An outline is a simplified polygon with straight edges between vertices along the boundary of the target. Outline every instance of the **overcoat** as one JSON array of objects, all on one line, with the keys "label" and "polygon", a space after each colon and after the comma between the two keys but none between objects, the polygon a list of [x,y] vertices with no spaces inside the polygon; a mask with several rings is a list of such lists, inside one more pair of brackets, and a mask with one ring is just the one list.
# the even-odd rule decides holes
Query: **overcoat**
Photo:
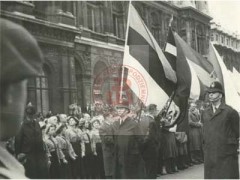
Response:
[{"label": "overcoat", "polygon": [[144,139],[138,122],[133,119],[129,117],[125,119],[125,120],[121,125],[119,121],[114,122],[112,126],[113,130],[114,138],[114,153],[115,151],[114,160],[114,178],[119,179],[142,179],[146,177],[144,163],[142,155],[142,147]]},{"label": "overcoat", "polygon": [[147,178],[152,179],[156,179],[157,177],[158,156],[159,150],[160,139],[159,137],[160,127],[158,127],[153,116],[149,114],[146,114],[146,115],[142,117],[140,123],[140,127],[144,135],[146,135],[146,138],[144,139],[143,152],[143,158],[145,162],[145,163]]},{"label": "overcoat", "polygon": [[99,130],[99,132],[102,142],[103,157],[104,165],[105,176],[113,176],[113,172],[114,158],[114,147],[113,136],[112,127],[111,129],[112,124],[106,120],[105,120],[101,126]]},{"label": "overcoat", "polygon": [[207,179],[239,179],[238,156],[237,150],[238,146],[239,130],[239,117],[238,113],[234,109],[229,106],[222,103],[214,114],[211,106],[204,110],[202,114],[203,125],[204,137],[204,177]]},{"label": "overcoat", "polygon": [[47,157],[42,135],[42,131],[38,122],[34,120],[32,121],[24,121],[18,134],[16,135],[15,140],[15,147],[16,155],[20,154],[21,153],[25,153],[26,155],[26,162],[24,165],[26,172],[26,176],[29,178],[39,178],[47,179],[48,177],[48,170]]}]

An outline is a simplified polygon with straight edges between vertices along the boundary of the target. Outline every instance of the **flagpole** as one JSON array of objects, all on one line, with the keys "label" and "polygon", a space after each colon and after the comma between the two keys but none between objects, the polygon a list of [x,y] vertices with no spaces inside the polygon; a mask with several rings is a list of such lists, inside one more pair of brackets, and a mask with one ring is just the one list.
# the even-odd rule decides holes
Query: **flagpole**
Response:
[{"label": "flagpole", "polygon": [[[176,94],[176,88],[172,93],[170,97],[170,101],[167,101],[167,103],[170,102],[166,110],[166,114],[164,115],[166,115],[169,109],[174,98]],[[171,18],[169,21],[168,32],[169,34],[169,31],[171,28],[173,20],[173,15],[172,13]],[[164,50],[165,51],[167,45],[167,41],[166,39]]]},{"label": "flagpole", "polygon": [[127,21],[127,25],[126,29],[125,40],[124,53],[122,66],[121,79],[120,90],[119,99],[119,103],[122,103],[123,85],[124,69],[124,68],[123,64],[124,66],[125,53],[127,49],[127,43],[129,31],[129,27],[130,15],[130,10],[131,0],[129,2],[128,14],[126,15],[128,16]]}]

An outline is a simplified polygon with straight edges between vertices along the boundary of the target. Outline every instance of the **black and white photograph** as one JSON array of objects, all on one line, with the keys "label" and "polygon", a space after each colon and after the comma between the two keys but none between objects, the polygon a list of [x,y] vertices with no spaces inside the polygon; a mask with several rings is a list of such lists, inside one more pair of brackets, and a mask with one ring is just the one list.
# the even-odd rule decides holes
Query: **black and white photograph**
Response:
[{"label": "black and white photograph", "polygon": [[240,98],[240,0],[144,0],[128,0],[124,1],[106,0],[81,0],[15,1],[0,1],[0,164],[0,179],[239,179],[240,147],[239,142]]}]

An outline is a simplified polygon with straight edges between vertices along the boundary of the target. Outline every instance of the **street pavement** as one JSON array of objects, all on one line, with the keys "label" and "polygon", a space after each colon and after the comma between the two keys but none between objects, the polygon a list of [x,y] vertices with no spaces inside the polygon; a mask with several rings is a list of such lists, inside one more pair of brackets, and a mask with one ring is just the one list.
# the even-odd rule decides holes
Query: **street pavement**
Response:
[{"label": "street pavement", "polygon": [[[178,172],[173,174],[169,174],[157,177],[159,178],[157,179],[204,179],[204,165],[202,164],[198,164],[200,165],[194,165],[188,168],[189,169],[182,170]],[[240,163],[240,156],[238,156],[239,160],[239,165]],[[240,165],[239,167],[239,173],[240,171]]]},{"label": "street pavement", "polygon": [[184,170],[182,170],[178,172],[173,174],[169,174],[158,177],[158,179],[203,179],[204,177],[204,171],[203,164],[199,164],[201,165],[194,165]]}]

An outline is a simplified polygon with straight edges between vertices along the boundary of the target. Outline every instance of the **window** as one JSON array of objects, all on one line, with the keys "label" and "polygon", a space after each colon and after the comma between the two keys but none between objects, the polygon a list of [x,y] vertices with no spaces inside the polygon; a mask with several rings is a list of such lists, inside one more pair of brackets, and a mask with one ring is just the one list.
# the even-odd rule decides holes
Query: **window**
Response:
[{"label": "window", "polygon": [[226,42],[226,44],[229,45],[229,39],[227,37]]},{"label": "window", "polygon": [[90,5],[88,5],[87,8],[87,14],[88,24],[88,28],[93,31],[95,31],[95,16],[94,7]]},{"label": "window", "polygon": [[159,33],[160,29],[159,25],[158,18],[157,14],[154,12],[152,13],[151,14],[151,21],[152,19],[151,24],[151,31],[154,37],[158,43],[160,43],[159,40],[160,40]]},{"label": "window", "polygon": [[225,37],[221,36],[221,41],[223,45],[224,43],[224,38]]},{"label": "window", "polygon": [[63,1],[60,3],[62,3],[61,7],[62,7],[63,12],[65,12],[73,14],[73,2],[71,1]]},{"label": "window", "polygon": [[104,22],[103,15],[103,2],[96,2],[90,1],[88,2],[87,3],[87,15],[88,29],[89,29],[96,32],[102,33],[104,29],[103,26]]},{"label": "window", "polygon": [[219,38],[217,33],[216,36],[216,41],[219,41]]},{"label": "window", "polygon": [[36,106],[37,112],[42,112],[40,113],[46,114],[49,110],[50,106],[49,101],[49,90],[50,92],[49,85],[49,81],[48,76],[49,72],[45,69],[47,68],[45,66],[44,70],[41,75],[35,78],[33,78],[29,79],[28,84],[28,102],[31,102]]},{"label": "window", "polygon": [[114,35],[120,38],[125,38],[124,35],[125,37],[124,28],[124,12],[122,3],[124,2],[113,2],[112,7],[113,5],[113,10],[112,14],[113,20],[113,31]]},{"label": "window", "polygon": [[124,38],[124,23],[123,16],[118,14],[113,14],[113,18],[114,30],[114,35],[120,38]]},{"label": "window", "polygon": [[202,27],[199,25],[197,27],[197,48],[196,46],[197,52],[199,52],[200,54],[204,54],[204,35]]}]

